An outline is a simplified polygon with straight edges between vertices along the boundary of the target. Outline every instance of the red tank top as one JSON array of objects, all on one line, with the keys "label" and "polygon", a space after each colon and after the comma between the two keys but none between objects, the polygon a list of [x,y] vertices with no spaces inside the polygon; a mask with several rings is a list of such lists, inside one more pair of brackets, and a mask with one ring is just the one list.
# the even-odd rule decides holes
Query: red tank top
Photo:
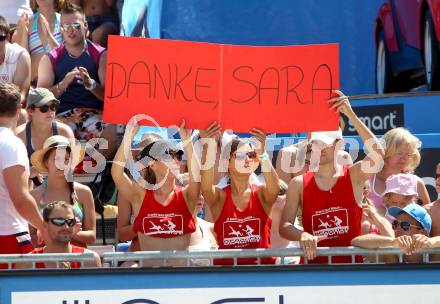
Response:
[{"label": "red tank top", "polygon": [[189,233],[193,233],[196,229],[195,219],[188,209],[186,202],[185,202],[181,188],[175,187],[174,194],[170,202],[166,206],[162,205],[155,200],[153,191],[147,190],[140,210],[133,225],[133,232],[139,232],[152,237],[163,238],[171,238],[184,235]]},{"label": "red tank top", "polygon": [[[246,208],[242,211],[236,208],[232,199],[230,185],[223,189],[226,195],[222,211],[219,217],[214,224],[214,229],[219,249],[244,249],[267,248],[271,248],[270,234],[272,219],[266,213],[258,197],[257,190],[257,185],[251,186],[251,196]],[[257,264],[257,258],[239,258],[236,264]],[[233,265],[233,259],[218,259],[214,260],[214,265]],[[260,259],[262,264],[275,264],[275,259],[270,257]]]},{"label": "red tank top", "polygon": [[[303,175],[303,198],[302,221],[304,231],[316,236],[323,235],[327,235],[327,239],[323,240],[318,243],[318,247],[340,247],[351,246],[351,240],[361,234],[361,227],[362,209],[357,203],[354,195],[348,166],[344,166],[343,171],[343,175],[339,177],[336,183],[331,190],[327,191],[321,190],[316,183],[314,172],[308,172]],[[351,263],[351,256],[332,257],[332,263]],[[318,257],[313,260],[308,262],[313,264],[328,263],[328,257]],[[362,262],[362,257],[356,257],[356,262]]]},{"label": "red tank top", "polygon": [[[84,253],[85,248],[72,245],[72,253]],[[29,253],[33,254],[43,254],[46,247],[39,247],[41,248],[34,249],[34,250]],[[79,262],[70,262],[70,268],[77,269],[77,268],[81,268],[81,263]],[[46,268],[44,263],[36,263],[35,266],[37,268]]]}]

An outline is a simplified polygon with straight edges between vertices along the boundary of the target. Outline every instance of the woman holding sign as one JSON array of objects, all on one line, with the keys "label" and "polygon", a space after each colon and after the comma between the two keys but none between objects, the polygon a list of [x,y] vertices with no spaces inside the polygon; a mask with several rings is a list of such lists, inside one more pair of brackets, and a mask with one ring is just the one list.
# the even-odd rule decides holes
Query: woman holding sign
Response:
[{"label": "woman holding sign", "polygon": [[[184,129],[184,121],[180,128],[180,134],[187,159],[189,171],[189,184],[182,188],[176,186],[176,177],[179,173],[180,162],[184,152],[167,140],[153,138],[136,157],[136,164],[144,166],[141,172],[144,178],[133,182],[124,171],[127,159],[131,155],[130,148],[135,135],[139,129],[138,125],[129,124],[126,130],[123,141],[116,154],[112,168],[112,176],[118,189],[124,197],[132,202],[134,206],[141,206],[133,225],[133,230],[138,236],[141,251],[185,250],[189,247],[191,235],[196,229],[195,217],[193,216],[200,193],[200,184],[195,181],[194,174],[199,174],[198,166],[193,167],[193,147],[191,139],[191,131]],[[148,265],[162,264],[162,261],[149,261]],[[170,261],[172,265],[180,264],[182,261]]]},{"label": "woman holding sign", "polygon": [[[202,193],[215,221],[214,228],[219,249],[242,249],[271,248],[270,238],[271,222],[270,213],[279,191],[278,176],[265,149],[266,143],[266,135],[260,130],[252,128],[251,133],[256,140],[256,149],[250,141],[235,139],[230,142],[230,149],[226,149],[228,161],[229,185],[222,189],[215,186],[214,181],[214,166],[201,170],[201,182]],[[201,132],[201,137],[211,142],[213,148],[218,146],[213,144],[220,131],[218,123],[212,123],[205,132]],[[260,163],[266,185],[256,185],[250,183],[250,176],[257,168]],[[216,149],[210,149],[204,145],[202,156],[202,163],[212,162],[215,157]],[[238,258],[238,264],[257,264],[257,258]],[[233,264],[232,259],[217,259],[213,263],[222,265]],[[273,264],[276,260],[270,257],[261,259],[262,263]]]}]

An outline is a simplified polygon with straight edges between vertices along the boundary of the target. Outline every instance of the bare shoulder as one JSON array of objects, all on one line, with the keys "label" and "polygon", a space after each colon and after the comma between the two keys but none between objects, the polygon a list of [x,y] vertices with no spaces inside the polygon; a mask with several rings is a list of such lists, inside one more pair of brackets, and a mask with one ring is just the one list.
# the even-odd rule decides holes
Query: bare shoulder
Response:
[{"label": "bare shoulder", "polygon": [[15,130],[16,136],[20,138],[25,144],[26,140],[26,123],[19,125]]},{"label": "bare shoulder", "polygon": [[59,134],[64,136],[68,138],[74,138],[74,135],[72,129],[67,125],[61,122],[57,121],[56,124],[59,131]]},{"label": "bare shoulder", "polygon": [[436,200],[424,206],[423,206],[430,214],[432,213],[436,213],[440,212],[440,200]]},{"label": "bare shoulder", "polygon": [[303,180],[303,175],[299,175],[295,177],[289,182],[288,189],[292,188],[296,188],[300,187],[302,190]]},{"label": "bare shoulder", "polygon": [[76,182],[75,181],[74,186],[75,190],[81,202],[82,202],[82,198],[86,198],[86,199],[90,198],[91,195],[92,197],[92,192],[90,188],[86,185]]}]

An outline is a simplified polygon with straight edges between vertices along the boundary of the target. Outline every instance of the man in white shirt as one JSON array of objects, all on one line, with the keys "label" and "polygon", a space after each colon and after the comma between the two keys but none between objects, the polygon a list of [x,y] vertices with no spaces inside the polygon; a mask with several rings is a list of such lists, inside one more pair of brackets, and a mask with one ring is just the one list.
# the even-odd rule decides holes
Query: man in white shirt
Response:
[{"label": "man in white shirt", "polygon": [[[30,194],[28,189],[29,165],[26,149],[22,141],[14,135],[13,130],[16,126],[20,110],[20,90],[15,84],[0,84],[0,211],[0,254],[16,254],[27,253],[33,250],[28,230],[28,223],[40,230],[43,228],[43,220],[39,212],[36,202]],[[7,265],[0,264],[0,269],[7,268]]]}]

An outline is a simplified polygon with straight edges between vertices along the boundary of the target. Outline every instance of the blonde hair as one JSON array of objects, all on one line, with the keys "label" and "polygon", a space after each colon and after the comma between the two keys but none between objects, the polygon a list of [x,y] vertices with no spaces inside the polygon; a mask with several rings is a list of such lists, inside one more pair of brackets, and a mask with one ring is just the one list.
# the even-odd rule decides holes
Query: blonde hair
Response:
[{"label": "blonde hair", "polygon": [[420,153],[421,141],[416,137],[408,130],[402,127],[398,127],[386,132],[382,139],[383,147],[385,151],[385,158],[391,157],[396,151],[399,147],[403,146],[407,146],[411,149],[410,153],[414,155],[414,156],[410,158],[407,167],[404,169],[405,173],[412,173],[417,168],[420,163],[421,158]]}]

